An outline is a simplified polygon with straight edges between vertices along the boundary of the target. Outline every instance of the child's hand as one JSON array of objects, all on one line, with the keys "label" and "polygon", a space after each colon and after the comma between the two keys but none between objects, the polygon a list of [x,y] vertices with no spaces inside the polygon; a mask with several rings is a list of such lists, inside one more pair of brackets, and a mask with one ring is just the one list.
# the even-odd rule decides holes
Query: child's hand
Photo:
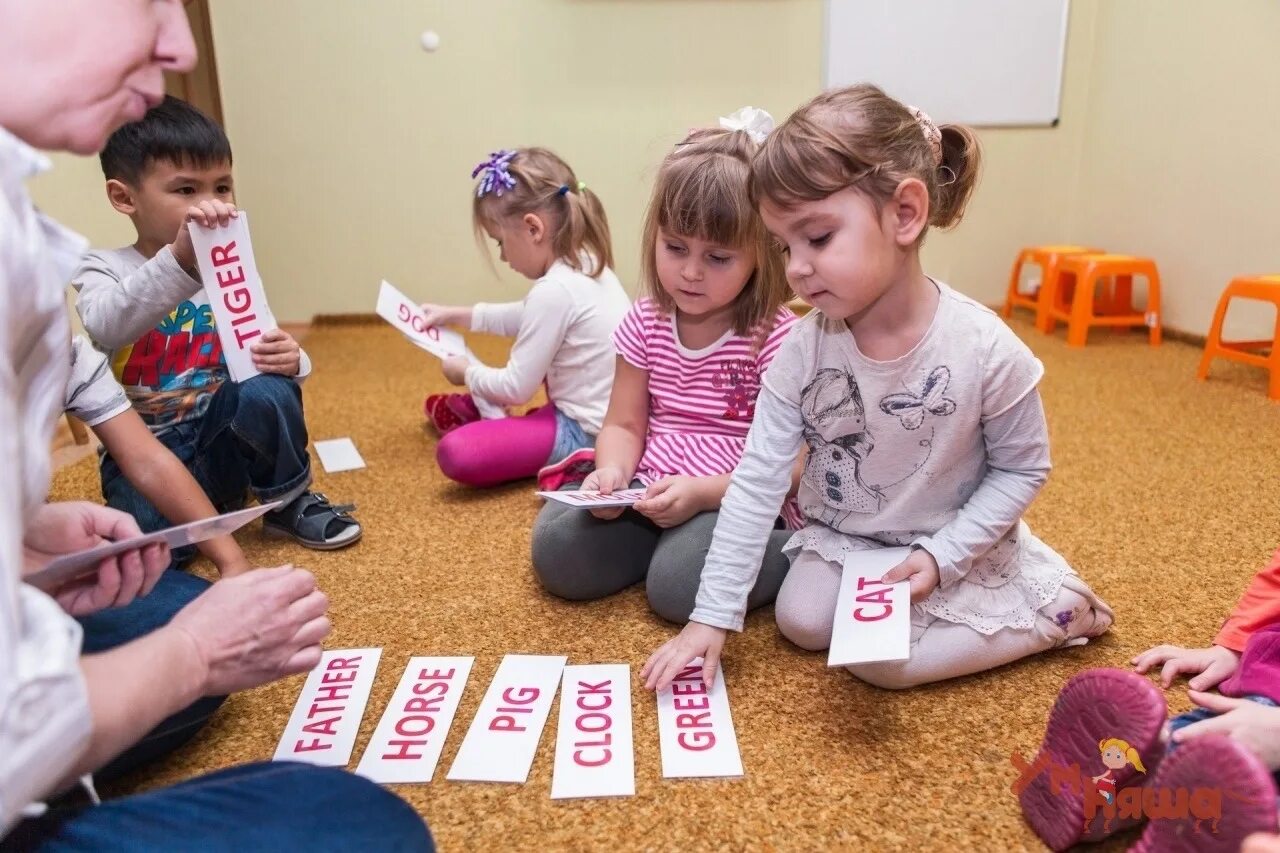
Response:
[{"label": "child's hand", "polygon": [[196,222],[206,227],[225,226],[234,218],[238,217],[239,212],[234,205],[214,199],[203,201],[189,208],[170,248],[179,265],[188,270],[195,268],[196,260],[188,226],[188,222]]},{"label": "child's hand", "polygon": [[254,366],[262,373],[277,374],[293,378],[299,374],[301,365],[301,349],[296,340],[289,334],[279,329],[272,329],[263,333],[258,343],[253,344],[250,349]]},{"label": "child's hand", "polygon": [[703,659],[703,680],[709,689],[713,683],[715,673],[726,638],[726,630],[690,621],[681,632],[658,649],[647,661],[640,674],[648,690],[661,690],[666,688],[685,666],[700,655]]},{"label": "child's hand", "polygon": [[1176,731],[1172,735],[1174,742],[1181,743],[1206,734],[1217,733],[1227,735],[1257,755],[1273,773],[1280,768],[1280,708],[1265,705],[1245,699],[1225,697],[1221,695],[1191,690],[1188,694],[1197,705],[1216,712],[1219,716],[1197,722]]},{"label": "child's hand", "polygon": [[1190,649],[1169,645],[1162,645],[1142,653],[1131,660],[1138,673],[1145,674],[1153,667],[1162,665],[1161,680],[1164,687],[1168,688],[1179,674],[1199,673],[1188,681],[1190,689],[1199,691],[1210,690],[1232,675],[1238,666],[1240,655],[1232,650],[1217,645],[1204,649]]},{"label": "child's hand", "polygon": [[643,499],[635,504],[633,508],[647,517],[660,527],[669,528],[682,524],[705,509],[705,499],[699,477],[677,475],[661,479],[649,486]]},{"label": "child's hand", "polygon": [[[584,491],[598,491],[604,494],[611,494],[615,491],[626,488],[628,481],[624,473],[617,467],[610,466],[593,470],[585,479],[580,488]],[[605,507],[588,510],[595,517],[602,520],[612,520],[617,518],[625,511],[625,507]]]},{"label": "child's hand", "polygon": [[1265,833],[1254,833],[1246,838],[1241,849],[1241,853],[1280,853],[1280,835]]},{"label": "child's hand", "polygon": [[470,365],[469,360],[463,356],[453,356],[443,360],[442,365],[443,373],[446,379],[454,385],[460,386],[464,386],[466,381],[465,377],[467,369]]},{"label": "child's hand", "polygon": [[424,303],[418,307],[424,312],[426,321],[429,326],[457,326],[469,330],[471,325],[472,308],[463,306],[443,306],[430,303]]},{"label": "child's hand", "polygon": [[891,584],[909,579],[911,598],[913,604],[928,597],[940,584],[940,571],[935,558],[924,548],[915,548],[906,559],[888,571],[881,579],[880,583]]}]

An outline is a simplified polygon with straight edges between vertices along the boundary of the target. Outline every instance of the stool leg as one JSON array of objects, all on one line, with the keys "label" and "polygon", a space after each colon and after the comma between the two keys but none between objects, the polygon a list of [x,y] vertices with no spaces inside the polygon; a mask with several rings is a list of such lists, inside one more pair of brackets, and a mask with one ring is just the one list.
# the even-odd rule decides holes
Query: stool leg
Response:
[{"label": "stool leg", "polygon": [[[1197,371],[1197,378],[1202,381],[1208,378],[1211,362],[1221,348],[1221,338],[1223,321],[1230,301],[1230,287],[1228,287],[1221,296],[1216,308],[1214,317],[1206,340],[1204,352]],[[1280,322],[1280,314],[1278,314],[1278,322]]]},{"label": "stool leg", "polygon": [[1153,318],[1149,325],[1149,346],[1160,346],[1162,342],[1161,284],[1158,271],[1154,266],[1147,272],[1148,288],[1147,318]]},{"label": "stool leg", "polygon": [[1068,324],[1067,345],[1073,347],[1083,347],[1087,342],[1089,328],[1093,313],[1093,299],[1098,277],[1093,268],[1089,268],[1077,279],[1071,305],[1071,318]]},{"label": "stool leg", "polygon": [[1007,319],[1012,316],[1014,304],[1013,301],[1018,292],[1024,256],[1020,253],[1013,265],[1010,277],[1006,298],[1001,311],[1002,316]]},{"label": "stool leg", "polygon": [[1053,322],[1048,313],[1056,297],[1057,281],[1058,274],[1056,261],[1051,259],[1042,266],[1042,280],[1040,290],[1037,294],[1035,316],[1035,326],[1040,332],[1051,331]]},{"label": "stool leg", "polygon": [[1277,304],[1275,330],[1273,341],[1269,357],[1269,383],[1268,398],[1273,401],[1280,401],[1280,304]]}]

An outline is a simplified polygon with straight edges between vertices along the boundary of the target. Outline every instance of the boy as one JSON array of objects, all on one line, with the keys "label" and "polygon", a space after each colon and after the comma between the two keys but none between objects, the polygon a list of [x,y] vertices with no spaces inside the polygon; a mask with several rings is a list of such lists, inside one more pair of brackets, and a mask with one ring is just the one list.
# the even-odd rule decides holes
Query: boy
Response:
[{"label": "boy", "polygon": [[[231,383],[210,307],[199,279],[187,222],[222,225],[235,216],[231,145],[222,129],[197,108],[168,96],[141,119],[114,132],[100,156],[109,202],[133,222],[138,238],[134,245],[116,250],[94,250],[83,258],[73,279],[79,316],[94,345],[110,355],[113,371],[148,428],[188,467],[215,506],[223,512],[243,505],[246,488],[262,503],[282,499],[283,506],[263,517],[266,531],[290,536],[309,548],[332,550],[355,543],[363,533],[347,507],[331,505],[325,496],[308,490],[311,478],[300,383],[311,371],[310,360],[290,335],[278,329],[266,332],[251,350],[260,375],[242,383]],[[163,514],[128,481],[113,453],[102,460],[103,493],[108,505],[133,515],[145,532],[169,526]]]},{"label": "boy", "polygon": [[[131,406],[124,390],[113,377],[105,356],[93,348],[84,336],[76,335],[72,342],[72,368],[67,387],[64,409],[92,429],[129,482],[167,518],[178,524],[215,516],[217,512],[200,486],[179,459],[156,439]],[[228,578],[248,571],[250,567],[244,554],[231,534],[208,539],[197,547],[215,566],[221,578]]]}]

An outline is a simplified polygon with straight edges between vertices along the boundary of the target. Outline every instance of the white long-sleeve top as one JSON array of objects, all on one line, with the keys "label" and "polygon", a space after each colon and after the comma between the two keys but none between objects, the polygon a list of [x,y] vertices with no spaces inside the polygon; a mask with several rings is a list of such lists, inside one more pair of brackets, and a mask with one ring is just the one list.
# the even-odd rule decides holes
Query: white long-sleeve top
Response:
[{"label": "white long-sleeve top", "polygon": [[46,497],[50,479],[49,448],[61,409],[70,367],[70,332],[63,293],[65,284],[86,242],[35,211],[26,191],[25,179],[49,167],[48,160],[0,128],[0,466],[7,474],[6,486],[0,490],[0,836],[10,829],[27,805],[45,796],[63,779],[86,747],[92,727],[87,691],[79,666],[82,630],[52,599],[22,582],[22,540],[27,522]]},{"label": "white long-sleeve top", "polygon": [[507,365],[501,368],[473,364],[464,375],[468,388],[491,401],[506,406],[522,404],[531,399],[544,379],[551,402],[592,436],[600,432],[613,384],[615,359],[612,335],[632,303],[612,270],[606,268],[597,279],[574,269],[562,261],[556,261],[522,301],[502,304],[479,303],[473,309],[471,330],[516,338]]}]

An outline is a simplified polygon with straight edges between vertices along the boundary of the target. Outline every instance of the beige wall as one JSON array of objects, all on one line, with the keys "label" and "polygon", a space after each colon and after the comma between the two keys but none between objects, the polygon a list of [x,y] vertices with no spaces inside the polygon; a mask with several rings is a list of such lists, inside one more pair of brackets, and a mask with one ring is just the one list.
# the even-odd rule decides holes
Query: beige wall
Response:
[{"label": "beige wall", "polygon": [[[605,200],[613,223],[620,276],[631,285],[637,268],[639,223],[655,163],[684,129],[749,103],[783,116],[820,87],[822,0],[380,0],[375,5],[336,0],[218,0],[211,7],[226,121],[236,150],[240,202],[252,212],[257,253],[278,318],[297,321],[322,313],[370,312],[382,276],[423,300],[517,299],[526,284],[506,271],[494,278],[476,252],[469,224],[470,167],[495,147],[537,143],[556,148]],[[1000,302],[1015,249],[1037,242],[1084,241],[1156,257],[1164,273],[1167,324],[1195,332],[1205,332],[1219,291],[1234,273],[1280,268],[1271,246],[1280,200],[1280,164],[1273,155],[1280,62],[1268,49],[1280,12],[1272,0],[1204,4],[1193,0],[1073,0],[1060,126],[984,130],[985,176],[964,223],[952,233],[932,235],[926,248],[927,269],[987,303]],[[108,210],[95,164],[62,158],[58,175],[42,179],[35,192],[43,205],[99,243],[127,242],[127,223]],[[1235,331],[1262,335],[1270,330],[1269,310],[1232,317]],[[428,27],[441,33],[442,48],[432,55],[418,47],[418,35]]]},{"label": "beige wall", "polygon": [[[1099,6],[1079,193],[1073,207],[1073,238],[1156,258],[1162,271],[1166,324],[1196,333],[1206,333],[1219,295],[1229,279],[1237,275],[1280,271],[1280,159],[1277,155],[1280,120],[1280,62],[1275,40],[1280,28],[1280,5],[1271,0],[1234,0],[1208,4],[1197,0],[1117,0]],[[1274,330],[1274,311],[1260,303],[1244,303],[1229,316],[1228,332],[1268,338]]]}]

